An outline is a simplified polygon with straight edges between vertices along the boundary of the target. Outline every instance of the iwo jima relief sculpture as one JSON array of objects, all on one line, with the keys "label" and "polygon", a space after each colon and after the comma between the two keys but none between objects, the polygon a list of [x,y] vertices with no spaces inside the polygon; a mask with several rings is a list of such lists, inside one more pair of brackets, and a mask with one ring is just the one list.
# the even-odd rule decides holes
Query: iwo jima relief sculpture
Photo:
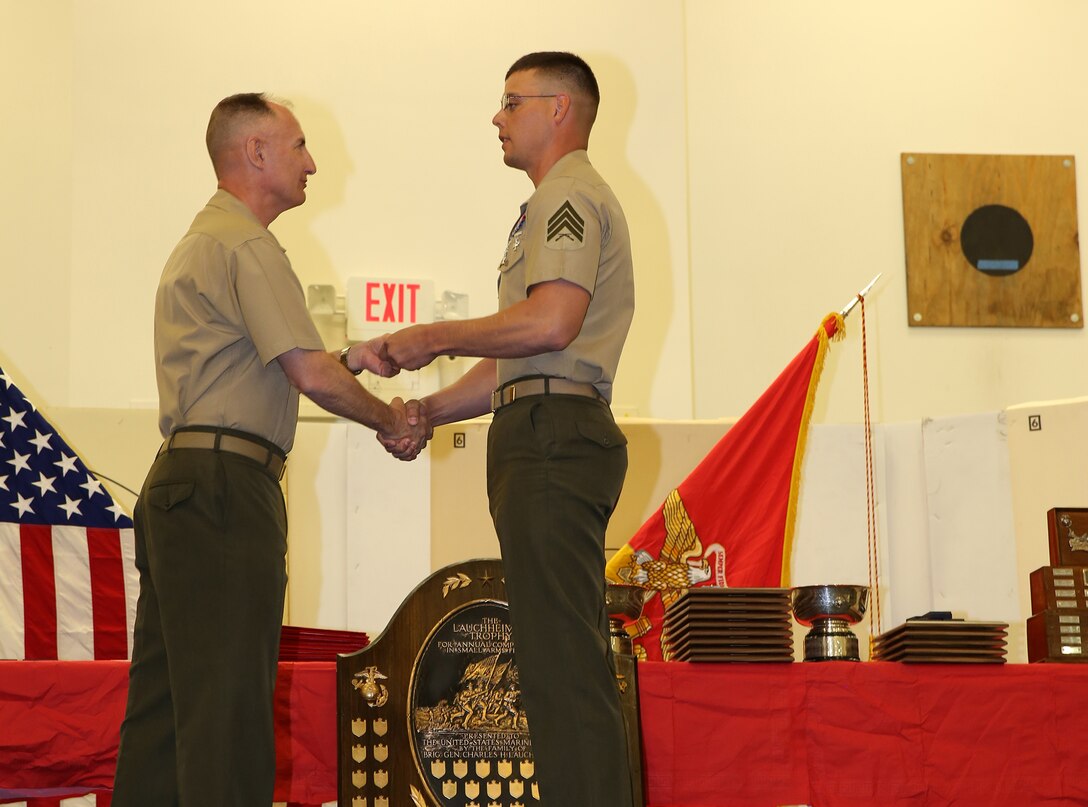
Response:
[{"label": "iwo jima relief sculpture", "polygon": [[420,706],[415,709],[415,727],[428,739],[437,738],[446,733],[456,733],[464,730],[485,731],[491,730],[527,732],[528,722],[520,703],[520,690],[518,686],[518,672],[512,658],[503,660],[499,653],[476,662],[469,663],[463,673],[452,703],[443,698],[436,706]]}]

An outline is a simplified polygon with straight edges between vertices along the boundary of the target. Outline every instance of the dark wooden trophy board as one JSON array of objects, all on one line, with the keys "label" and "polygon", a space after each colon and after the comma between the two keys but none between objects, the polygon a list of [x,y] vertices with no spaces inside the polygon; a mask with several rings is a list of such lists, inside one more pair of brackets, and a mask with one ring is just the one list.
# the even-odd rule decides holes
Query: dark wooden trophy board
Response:
[{"label": "dark wooden trophy board", "polygon": [[[337,658],[338,803],[344,807],[525,807],[540,803],[527,719],[520,700],[519,674],[514,655],[501,560],[478,559],[447,566],[428,577],[402,603],[384,632],[364,649]],[[636,666],[633,656],[616,654],[617,684],[627,725],[636,806],[642,803]]]},{"label": "dark wooden trophy board", "polygon": [[520,707],[501,560],[472,560],[442,569],[423,581],[402,604],[383,633],[366,648],[337,660],[338,742],[338,802],[349,807],[389,807],[393,805],[459,807],[473,803],[534,803],[534,773],[527,725]]},{"label": "dark wooden trophy board", "polygon": [[[365,648],[336,659],[337,802],[348,807],[513,807],[540,804],[526,714],[521,706],[519,676],[512,646],[502,560],[468,560],[435,572],[404,600],[383,633]],[[620,701],[628,726],[628,738],[636,805],[642,805],[639,730],[638,677],[633,656],[616,656]]]}]

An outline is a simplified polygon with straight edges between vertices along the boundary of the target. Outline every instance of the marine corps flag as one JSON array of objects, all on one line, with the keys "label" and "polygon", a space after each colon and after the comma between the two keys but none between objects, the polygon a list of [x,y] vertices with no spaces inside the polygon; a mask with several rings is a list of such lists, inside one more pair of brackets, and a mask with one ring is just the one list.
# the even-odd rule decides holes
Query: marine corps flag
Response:
[{"label": "marine corps flag", "polygon": [[606,567],[606,577],[613,582],[640,584],[651,591],[633,637],[637,655],[654,661],[664,658],[661,625],[665,607],[678,598],[684,589],[695,586],[776,587],[788,585],[789,556],[795,523],[804,448],[815,392],[830,339],[844,336],[843,314],[829,314],[808,344],[667,499],[662,506],[615,555]]}]

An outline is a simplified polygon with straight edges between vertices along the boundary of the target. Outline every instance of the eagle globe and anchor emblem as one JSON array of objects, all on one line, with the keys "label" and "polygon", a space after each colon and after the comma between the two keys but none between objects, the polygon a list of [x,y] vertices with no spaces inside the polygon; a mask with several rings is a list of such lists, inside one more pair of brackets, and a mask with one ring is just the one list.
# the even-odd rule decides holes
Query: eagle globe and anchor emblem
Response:
[{"label": "eagle globe and anchor emblem", "polygon": [[[663,609],[667,608],[681,596],[686,589],[700,585],[723,587],[727,585],[725,571],[725,549],[717,542],[704,548],[677,489],[670,492],[662,508],[662,512],[666,534],[657,557],[644,550],[634,551],[614,572],[615,582],[641,587],[647,600],[656,594],[660,595]],[[631,621],[631,628],[619,627],[622,632],[636,639],[646,636],[655,627],[646,616],[637,615],[620,621]],[[616,620],[612,620],[613,647],[618,652],[633,652],[617,646]],[[646,650],[640,645],[633,648],[635,657],[646,659]],[[663,630],[661,636],[661,645],[664,649],[667,637]]]}]

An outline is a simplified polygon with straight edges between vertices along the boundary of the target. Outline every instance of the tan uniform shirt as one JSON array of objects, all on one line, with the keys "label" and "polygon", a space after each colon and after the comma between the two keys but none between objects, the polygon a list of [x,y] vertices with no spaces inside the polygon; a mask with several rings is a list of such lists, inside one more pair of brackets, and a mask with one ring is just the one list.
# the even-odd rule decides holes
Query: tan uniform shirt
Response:
[{"label": "tan uniform shirt", "polygon": [[293,443],[298,414],[298,394],[275,359],[293,348],[325,349],[306,308],[302,287],[279,243],[242,202],[227,192],[219,189],[196,218],[165,264],[156,298],[154,338],[160,411],[160,430],[165,437],[179,427],[199,425],[233,428],[258,435],[289,451]]},{"label": "tan uniform shirt", "polygon": [[531,285],[562,278],[589,291],[592,298],[579,335],[565,349],[525,358],[497,360],[498,384],[531,375],[551,375],[594,384],[602,396],[610,403],[615,372],[634,312],[633,268],[629,232],[622,208],[609,187],[592,166],[585,150],[578,150],[565,155],[552,167],[523,208],[522,217],[511,232],[500,269],[499,308],[504,309],[527,298]]}]

